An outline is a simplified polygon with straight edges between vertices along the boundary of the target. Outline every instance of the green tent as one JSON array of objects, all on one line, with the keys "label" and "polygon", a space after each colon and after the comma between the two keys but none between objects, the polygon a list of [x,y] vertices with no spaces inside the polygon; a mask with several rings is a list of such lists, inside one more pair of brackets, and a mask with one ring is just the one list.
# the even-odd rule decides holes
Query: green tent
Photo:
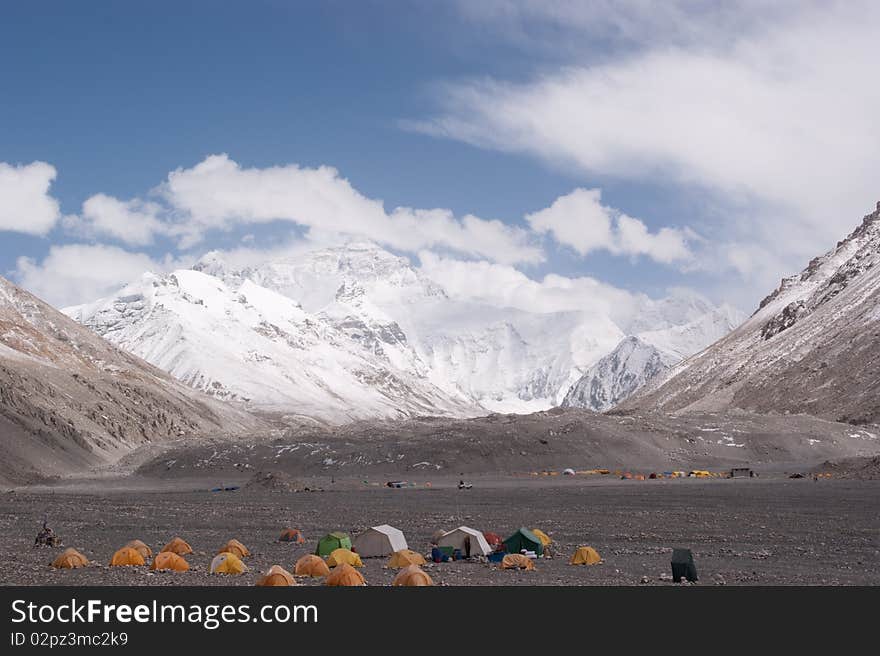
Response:
[{"label": "green tent", "polygon": [[317,555],[324,557],[328,556],[335,549],[339,548],[352,549],[352,543],[348,534],[341,532],[331,532],[319,540],[315,553]]},{"label": "green tent", "polygon": [[512,535],[503,541],[508,553],[518,554],[524,549],[535,552],[540,557],[543,552],[543,546],[541,540],[527,528],[520,528]]}]

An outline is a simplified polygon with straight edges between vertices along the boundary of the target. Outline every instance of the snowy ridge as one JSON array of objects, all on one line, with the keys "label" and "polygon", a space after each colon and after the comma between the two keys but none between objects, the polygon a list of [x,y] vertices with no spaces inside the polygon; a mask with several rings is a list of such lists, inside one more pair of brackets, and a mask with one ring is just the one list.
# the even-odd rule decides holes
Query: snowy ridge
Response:
[{"label": "snowy ridge", "polygon": [[585,312],[536,313],[455,299],[405,259],[368,243],[355,243],[237,269],[229,266],[217,253],[208,253],[192,269],[163,276],[148,274],[110,298],[64,311],[117,345],[144,358],[187,383],[220,398],[238,400],[258,408],[298,413],[336,423],[371,417],[387,418],[418,415],[472,416],[492,412],[531,412],[555,407],[588,368],[610,352],[632,331],[642,331],[640,338],[675,360],[709,344],[730,329],[738,317],[728,309],[713,307],[695,296],[647,303],[642,317],[624,330],[610,319]]}]

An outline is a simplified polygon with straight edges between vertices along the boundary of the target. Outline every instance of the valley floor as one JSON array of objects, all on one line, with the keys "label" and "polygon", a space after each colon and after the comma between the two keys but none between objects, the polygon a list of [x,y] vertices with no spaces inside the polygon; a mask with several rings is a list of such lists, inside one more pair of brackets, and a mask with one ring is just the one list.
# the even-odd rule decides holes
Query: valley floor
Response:
[{"label": "valley floor", "polygon": [[[314,479],[325,491],[289,493],[250,489],[212,493],[204,482],[178,481],[174,492],[158,481],[151,491],[148,480],[104,482],[100,493],[86,485],[0,494],[0,529],[5,539],[0,585],[252,585],[260,572],[277,563],[291,570],[296,559],[314,548],[317,538],[335,529],[354,535],[370,525],[388,523],[403,529],[412,549],[427,551],[430,537],[437,529],[450,529],[462,524],[507,536],[518,526],[539,527],[557,540],[558,558],[537,560],[535,572],[502,571],[483,563],[460,562],[428,565],[427,570],[438,585],[669,585],[671,547],[692,548],[702,585],[880,584],[880,481],[789,479],[781,475],[759,479],[626,481],[580,477],[469,477],[475,488],[459,492],[453,479],[437,480],[429,487],[389,489],[381,481]],[[151,573],[145,568],[107,568],[112,552],[134,537],[158,548],[177,534],[193,544],[192,571],[183,574]],[[75,546],[98,564],[84,569],[55,571],[47,565],[61,549],[31,546],[45,514],[66,546]],[[210,576],[206,567],[217,548],[233,536],[251,548],[250,572],[240,577]],[[579,543],[595,546],[604,562],[592,567],[568,566],[568,557]],[[395,572],[383,568],[385,559],[366,559],[363,572],[369,585],[390,585]],[[302,529],[308,541],[300,547],[275,541],[286,526]]]}]

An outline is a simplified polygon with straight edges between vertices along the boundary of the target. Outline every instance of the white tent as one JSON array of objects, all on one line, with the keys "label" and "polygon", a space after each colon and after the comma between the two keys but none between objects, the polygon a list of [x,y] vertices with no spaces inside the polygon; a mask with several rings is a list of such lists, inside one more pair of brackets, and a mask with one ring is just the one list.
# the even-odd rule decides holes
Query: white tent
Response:
[{"label": "white tent", "polygon": [[389,555],[397,551],[408,548],[406,540],[402,531],[389,525],[380,525],[368,529],[356,537],[353,543],[354,550],[362,557],[377,557]]},{"label": "white tent", "polygon": [[485,538],[482,532],[465,526],[461,526],[444,534],[437,542],[437,546],[450,546],[461,551],[462,555],[466,557],[477,555],[488,555],[492,553],[492,549]]}]

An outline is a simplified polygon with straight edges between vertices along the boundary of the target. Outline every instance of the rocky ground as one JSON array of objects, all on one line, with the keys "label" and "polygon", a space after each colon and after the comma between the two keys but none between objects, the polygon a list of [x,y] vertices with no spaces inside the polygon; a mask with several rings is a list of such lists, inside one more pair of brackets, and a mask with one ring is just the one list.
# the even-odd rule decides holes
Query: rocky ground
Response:
[{"label": "rocky ground", "polygon": [[[229,492],[210,492],[210,479],[79,481],[54,489],[13,491],[0,494],[0,529],[5,539],[0,585],[253,585],[259,573],[275,563],[291,569],[296,559],[314,548],[317,538],[333,529],[355,534],[371,524],[389,523],[403,529],[412,548],[425,552],[433,532],[462,524],[507,535],[520,525],[540,528],[555,538],[560,558],[538,560],[535,572],[501,571],[484,563],[460,562],[428,566],[432,578],[441,585],[669,585],[671,547],[692,548],[702,585],[777,584],[880,585],[880,481],[802,478],[793,481],[781,473],[754,479],[628,481],[592,476],[475,476],[473,490],[458,491],[452,478],[419,481],[415,488],[389,489],[378,479],[311,478],[306,483],[323,491],[293,493],[253,486]],[[190,541],[197,553],[189,558],[193,570],[184,574],[152,573],[145,568],[106,567],[114,550],[136,537],[156,548],[178,535]],[[55,571],[47,565],[61,549],[31,546],[45,514],[66,545],[76,547],[96,563],[86,569]],[[209,576],[207,566],[216,548],[234,536],[251,548],[250,572],[239,577]],[[579,543],[592,545],[602,554],[603,563],[591,567],[567,565],[567,557]],[[384,568],[384,559],[368,559],[363,571],[369,585],[389,585],[394,573]],[[302,529],[308,541],[301,547],[275,541],[286,526]],[[310,586],[321,581],[301,580]]]}]

